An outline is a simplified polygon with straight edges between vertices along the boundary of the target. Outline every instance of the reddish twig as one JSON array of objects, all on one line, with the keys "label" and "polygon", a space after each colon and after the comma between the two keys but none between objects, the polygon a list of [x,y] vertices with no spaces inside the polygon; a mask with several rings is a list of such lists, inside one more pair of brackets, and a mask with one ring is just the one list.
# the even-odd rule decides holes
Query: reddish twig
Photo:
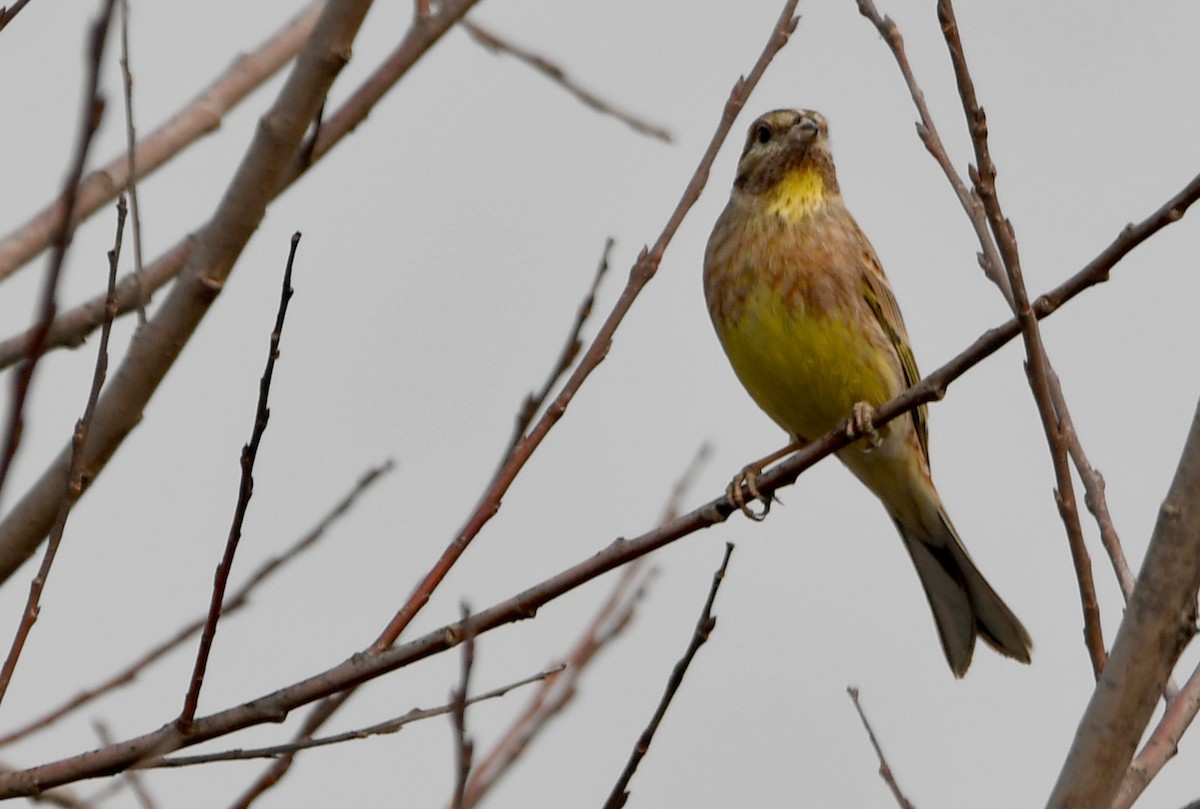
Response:
[{"label": "reddish twig", "polygon": [[[637,604],[641,601],[654,570],[641,577],[643,558],[624,566],[609,594],[570,651],[562,658],[563,672],[543,682],[520,713],[476,765],[464,797],[463,807],[476,807],[492,788],[517,761],[531,742],[573,699],[581,676],[603,648],[619,636],[632,621]],[[678,515],[684,495],[694,482],[695,476],[710,454],[709,444],[703,444],[670,492],[660,523],[668,522]]]},{"label": "reddish twig", "polygon": [[140,324],[146,323],[145,306],[146,300],[145,291],[140,282],[143,272],[143,263],[140,208],[137,190],[137,176],[136,151],[137,141],[133,107],[133,76],[131,68],[128,31],[129,13],[129,0],[120,0],[120,28],[121,54],[120,63],[123,81],[126,141],[126,154],[129,168],[128,191],[131,212],[134,266],[133,277],[138,280],[139,296],[137,303]]},{"label": "reddish twig", "polygon": [[847,691],[863,725],[880,764],[879,774],[892,793],[901,809],[915,809],[914,805],[909,801],[900,788],[895,778],[861,704],[859,691],[857,687],[848,687]]},{"label": "reddish twig", "polygon": [[115,312],[115,286],[126,217],[125,198],[120,196],[117,207],[117,222],[113,248],[107,254],[109,264],[105,319],[101,332],[90,390],[83,414],[76,424],[72,437],[72,449],[67,486],[62,496],[57,516],[51,530],[41,565],[31,584],[25,608],[9,652],[0,671],[0,702],[4,698],[26,641],[40,612],[40,599],[63,537],[67,520],[83,489],[83,479],[87,472],[83,463],[83,453],[94,417],[98,399],[107,375],[108,361],[108,344]]},{"label": "reddish twig", "polygon": [[511,454],[544,404],[554,386],[570,369],[583,345],[581,336],[582,330],[593,309],[600,285],[609,268],[609,259],[614,242],[611,237],[606,240],[601,259],[587,293],[576,312],[576,316],[557,361],[540,390],[528,394],[516,416],[513,434],[502,458],[502,464]]},{"label": "reddish twig", "polygon": [[15,373],[9,415],[0,452],[0,493],[3,488],[22,437],[24,408],[36,366],[45,349],[46,337],[54,321],[57,310],[56,298],[58,285],[65,259],[74,234],[71,212],[75,211],[79,179],[83,173],[92,142],[103,115],[105,104],[99,90],[100,74],[108,29],[116,0],[108,0],[90,32],[83,110],[81,114],[80,130],[65,184],[56,205],[63,213],[61,222],[54,232],[52,253],[43,283],[40,301],[34,323],[30,330],[29,347],[24,361]]},{"label": "reddish twig", "polygon": [[672,142],[672,136],[666,128],[646,121],[628,112],[622,110],[582,87],[569,77],[561,67],[545,57],[515,44],[482,27],[470,20],[464,19],[459,24],[481,45],[494,53],[506,53],[538,71],[562,87],[587,106],[598,112],[616,118],[640,134],[655,138],[665,142]]},{"label": "reddish twig", "polygon": [[[977,194],[967,188],[950,161],[924,100],[924,95],[911,70],[898,27],[890,18],[880,16],[871,0],[859,0],[859,9],[877,28],[895,57],[920,115],[918,133],[929,152],[939,164],[959,199],[975,231],[981,247],[979,262],[987,277],[995,283],[1011,306],[1014,302],[1011,286],[1003,268],[995,242],[990,233],[983,205]],[[1090,465],[1070,415],[1057,376],[1048,365],[1048,375],[1052,399],[1069,453],[1085,487],[1085,504],[1096,519],[1102,543],[1108,554],[1126,601],[1129,597],[1134,577],[1126,559],[1107,507],[1102,475]]]},{"label": "reddish twig", "polygon": [[723,580],[734,545],[727,541],[722,563],[713,577],[713,581],[700,617],[692,634],[691,640],[682,658],[676,663],[660,701],[649,723],[638,739],[626,765],[604,805],[605,809],[622,809],[629,797],[627,787],[638,766],[648,751],[657,730],[697,652],[708,639],[716,625],[716,619],[711,612],[719,587]]},{"label": "reddish twig", "polygon": [[475,766],[463,796],[462,807],[468,809],[478,806],[497,783],[516,763],[529,745],[574,698],[582,675],[601,650],[618,637],[632,622],[636,606],[643,598],[653,571],[641,577],[643,558],[622,567],[621,574],[610,593],[568,653],[562,657],[557,673],[543,682],[512,722]]},{"label": "reddish twig", "polygon": [[[266,747],[238,749],[198,755],[150,758],[136,764],[137,769],[186,767],[222,761],[246,760],[262,758],[272,758],[305,750],[395,733],[414,722],[452,713],[455,705],[448,703],[435,708],[425,709],[415,708],[398,717],[368,726],[328,736]],[[553,678],[561,672],[563,667],[559,666],[530,676],[484,693],[469,697],[466,701],[467,706],[501,697],[513,690],[529,684]]]},{"label": "reddish twig", "polygon": [[466,730],[466,709],[469,702],[468,694],[470,677],[473,666],[475,650],[474,635],[470,630],[467,621],[471,613],[465,601],[461,606],[463,624],[466,628],[462,644],[460,685],[451,692],[451,718],[455,741],[455,787],[451,802],[452,809],[463,809],[463,797],[471,770],[474,745]]},{"label": "reddish twig", "polygon": [[556,398],[506,461],[461,530],[370,649],[377,652],[389,647],[428,601],[433,592],[482,528],[498,510],[502,497],[538,446],[561,417],[579,389],[607,354],[614,334],[643,288],[655,275],[664,251],[706,183],[710,168],[737,115],[773,57],[786,43],[798,21],[793,15],[797,0],[788,0],[762,53],[748,76],[736,83],[727,101],[719,124],[679,202],[652,248],[643,249],[631,271],[625,288],[576,368]]},{"label": "reddish twig", "polygon": [[995,187],[996,167],[990,155],[985,114],[977,100],[951,0],[938,0],[938,16],[951,58],[977,161],[977,168],[971,176],[975,190],[981,200],[1010,284],[1013,307],[1020,325],[1028,359],[1026,370],[1050,450],[1057,487],[1055,497],[1067,534],[1081,597],[1085,642],[1097,679],[1104,666],[1107,654],[1103,636],[1090,559],[1084,540],[1069,465],[1069,451],[1063,432],[1064,411],[1056,409],[1049,382],[1051,370],[1039,327],[1025,288],[1014,229],[1002,210]]},{"label": "reddish twig", "polygon": [[[97,685],[81,692],[47,713],[7,733],[0,738],[0,747],[9,744],[53,724],[63,717],[109,692],[135,681],[142,671],[199,632],[206,622],[206,615],[194,620],[148,651],[126,667]],[[348,511],[369,486],[394,468],[394,463],[390,460],[367,471],[347,494],[308,532],[281,553],[266,560],[252,573],[237,591],[229,596],[222,608],[222,616],[227,617],[247,605],[253,590],[288,563],[310,548],[325,535],[330,526]]]},{"label": "reddish twig", "polygon": [[[200,94],[136,145],[136,157],[139,178],[147,176],[199,138],[218,129],[224,115],[270,78],[297,54],[316,24],[323,2],[318,1],[311,4],[269,39],[252,51],[240,56]],[[56,201],[0,239],[0,279],[7,277],[50,245],[63,223],[62,207]],[[74,214],[76,221],[85,219],[104,207],[127,188],[132,174],[128,153],[127,149],[102,167],[90,173],[79,183]],[[7,358],[1,365],[12,364]]]},{"label": "reddish twig", "polygon": [[[156,805],[146,788],[139,772],[135,769],[130,769],[122,774],[122,778],[128,786],[143,809],[156,809]],[[102,746],[112,744],[112,737],[106,724],[100,721],[93,721],[93,727]]]},{"label": "reddish twig", "polygon": [[279,355],[279,347],[288,306],[293,293],[291,283],[294,261],[301,235],[298,231],[293,235],[283,278],[281,295],[275,323],[270,336],[268,358],[260,381],[259,394],[250,441],[242,449],[240,457],[240,478],[238,496],[223,556],[215,574],[208,616],[202,631],[194,667],[181,714],[175,724],[182,733],[187,734],[194,718],[209,656],[225,600],[225,593],[235,554],[241,538],[242,527],[253,489],[253,470],[259,448],[269,420],[268,400],[275,363]]},{"label": "reddish twig", "polygon": [[1130,763],[1110,809],[1129,809],[1170,759],[1178,753],[1179,742],[1200,710],[1200,667],[1197,667],[1183,686],[1173,698],[1168,701],[1164,714],[1142,748]]}]

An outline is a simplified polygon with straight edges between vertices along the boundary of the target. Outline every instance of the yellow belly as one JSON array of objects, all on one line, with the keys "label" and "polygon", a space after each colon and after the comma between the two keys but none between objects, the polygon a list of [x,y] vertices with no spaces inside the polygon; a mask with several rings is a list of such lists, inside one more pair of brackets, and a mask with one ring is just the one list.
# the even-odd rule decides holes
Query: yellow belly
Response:
[{"label": "yellow belly", "polygon": [[737,376],[759,406],[792,436],[807,441],[818,438],[849,416],[854,405],[861,400],[877,407],[903,389],[898,363],[882,343],[883,336],[866,306],[857,302],[821,311],[806,311],[804,307],[785,306],[769,283],[748,291],[733,322],[716,322],[718,334]]}]

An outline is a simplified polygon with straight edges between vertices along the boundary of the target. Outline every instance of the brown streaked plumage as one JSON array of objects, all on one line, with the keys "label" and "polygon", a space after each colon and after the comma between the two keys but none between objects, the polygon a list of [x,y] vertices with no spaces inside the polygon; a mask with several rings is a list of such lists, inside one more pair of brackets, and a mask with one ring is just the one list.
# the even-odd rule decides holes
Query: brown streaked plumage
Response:
[{"label": "brown streaked plumage", "polygon": [[[862,417],[920,378],[899,308],[873,248],[843,203],[828,145],[828,126],[821,114],[805,110],[776,110],[757,119],[749,130],[730,200],[714,227],[705,255],[704,284],[711,318],[736,374],[759,406],[799,444],[816,439],[850,416]],[[899,530],[925,590],[946,657],[954,674],[961,677],[970,665],[977,636],[1006,656],[1028,663],[1032,643],[1025,629],[978,571],[953,528],[929,475],[926,413],[923,407],[880,428],[871,441],[861,440],[839,452],[839,458],[882,501]],[[750,484],[768,458],[743,472]]]}]

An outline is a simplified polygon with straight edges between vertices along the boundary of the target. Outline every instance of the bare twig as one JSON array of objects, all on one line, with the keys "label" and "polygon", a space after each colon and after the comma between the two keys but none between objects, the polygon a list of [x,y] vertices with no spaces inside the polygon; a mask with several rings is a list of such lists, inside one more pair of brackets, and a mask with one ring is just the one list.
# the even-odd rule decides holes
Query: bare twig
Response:
[{"label": "bare twig", "polygon": [[506,461],[461,530],[372,646],[374,652],[389,647],[428,601],[432,593],[478,533],[497,511],[503,496],[533,453],[561,417],[579,389],[607,354],[614,334],[643,288],[655,275],[664,251],[706,183],[713,160],[747,98],[775,55],[786,43],[798,21],[793,15],[797,0],[787,0],[767,43],[749,75],[737,81],[728,99],[716,130],[681,198],[652,248],[643,248],[631,272],[626,286],[584,355],[556,398]]},{"label": "bare twig", "polygon": [[[63,190],[56,205],[63,211],[62,221],[54,231],[53,250],[43,282],[40,301],[30,334],[30,343],[27,356],[15,375],[8,419],[0,452],[0,493],[3,488],[22,437],[24,407],[37,364],[44,351],[46,338],[57,312],[57,288],[66,256],[74,234],[70,212],[75,211],[79,179],[83,173],[92,142],[103,115],[105,104],[99,90],[100,75],[108,29],[116,0],[106,0],[100,15],[91,28],[89,39],[87,68],[79,133]],[[63,490],[66,480],[55,487],[55,498]]]},{"label": "bare twig", "polygon": [[[324,3],[320,1],[311,4],[253,52],[239,56],[217,79],[171,118],[137,145],[136,155],[139,177],[147,176],[200,137],[218,129],[225,114],[266,81],[295,56],[314,28]],[[7,277],[50,245],[63,223],[63,210],[56,200],[0,240],[0,279]],[[127,188],[132,172],[127,149],[120,155],[79,182],[74,217],[76,222],[86,218],[113,201],[119,193]]]},{"label": "bare twig", "polygon": [[534,739],[574,699],[580,679],[599,652],[619,636],[632,622],[636,606],[642,599],[654,570],[642,576],[642,558],[623,567],[617,582],[571,650],[564,656],[556,674],[544,681],[513,721],[474,767],[463,796],[462,807],[466,809],[478,806],[500,779],[512,768]]},{"label": "bare twig", "polygon": [[[261,121],[242,160],[212,216],[198,234],[176,284],[132,344],[98,404],[96,424],[84,459],[95,479],[119,446],[140,421],[145,407],[218,296],[242,252],[280,187],[281,179],[347,55],[371,0],[329,0],[312,35],[270,108]],[[0,523],[0,581],[6,579],[45,537],[53,517],[52,507],[64,485],[69,456],[66,449],[53,459]]]},{"label": "bare twig", "polygon": [[[143,670],[189,639],[203,628],[207,616],[201,616],[180,629],[170,637],[149,650],[133,662],[101,683],[76,695],[47,713],[7,733],[0,738],[0,746],[9,744],[50,725],[84,705],[115,689],[133,682]],[[281,553],[266,560],[251,574],[238,590],[227,598],[222,608],[222,614],[225,618],[248,604],[253,590],[285,565],[313,546],[336,520],[347,512],[370,485],[394,468],[393,461],[388,461],[367,471],[347,494],[309,531]]]},{"label": "bare twig", "polygon": [[[122,773],[122,778],[134,794],[142,809],[156,809],[156,805],[146,788],[139,772],[134,768]],[[112,737],[106,724],[100,721],[93,721],[93,727],[101,744],[108,745],[112,743]]]},{"label": "bare twig", "polygon": [[682,658],[676,663],[660,701],[649,723],[640,736],[625,767],[613,788],[605,804],[605,809],[622,809],[629,796],[627,787],[638,766],[648,751],[657,730],[694,657],[716,627],[716,619],[712,614],[712,608],[720,585],[724,578],[729,560],[734,547],[732,543],[727,542],[722,563],[714,575],[712,584],[699,620],[692,634],[691,640]]},{"label": "bare twig", "polygon": [[259,448],[269,420],[269,394],[288,306],[293,293],[291,282],[295,257],[301,235],[298,231],[293,235],[283,277],[282,288],[275,324],[270,336],[268,356],[260,383],[256,412],[250,440],[242,449],[240,457],[240,477],[237,501],[224,552],[215,575],[208,616],[203,628],[189,687],[186,694],[182,711],[175,724],[186,735],[193,721],[212,645],[225,600],[225,593],[235,554],[240,541],[243,523],[253,491],[253,471]]},{"label": "bare twig", "polygon": [[559,65],[539,54],[522,47],[467,19],[462,19],[460,23],[480,45],[495,53],[506,53],[533,68],[561,86],[584,104],[600,113],[612,116],[624,123],[636,132],[666,142],[672,142],[672,136],[668,130],[623,110],[585,89],[569,77]]},{"label": "bare twig", "polygon": [[1049,382],[1051,369],[1036,317],[1031,307],[1024,283],[1015,231],[1003,212],[995,186],[996,167],[990,155],[985,114],[977,100],[951,0],[938,0],[938,15],[958,83],[959,92],[976,156],[977,170],[971,175],[976,193],[982,201],[991,231],[996,240],[1011,289],[1013,309],[1021,326],[1027,356],[1026,371],[1050,450],[1057,487],[1055,497],[1067,534],[1081,597],[1085,643],[1097,679],[1104,666],[1107,655],[1103,636],[1090,559],[1084,540],[1069,465],[1069,454],[1063,427],[1064,413],[1056,409]]},{"label": "bare twig", "polygon": [[[400,716],[362,728],[322,737],[267,747],[231,750],[193,756],[185,756],[150,758],[138,763],[137,769],[186,767],[221,761],[246,760],[260,758],[272,758],[305,750],[399,732],[403,727],[414,722],[452,713],[454,705],[449,703],[438,707],[427,709],[415,708]],[[469,697],[465,704],[470,705],[501,697],[513,690],[535,682],[545,681],[558,675],[564,668],[560,665],[484,693]]]},{"label": "bare twig", "polygon": [[0,7],[0,32],[4,29],[31,0],[17,0],[11,7]]},{"label": "bare twig", "polygon": [[[563,660],[563,672],[546,680],[475,767],[463,799],[463,807],[476,807],[527,749],[530,742],[574,699],[578,681],[601,650],[621,634],[634,618],[635,607],[642,599],[654,570],[642,576],[642,558],[624,566],[607,598]],[[696,474],[710,454],[709,444],[703,444],[677,481],[667,499],[660,524],[676,519],[685,494],[695,482]]]},{"label": "bare twig", "polygon": [[[654,569],[642,577],[642,558],[622,567],[620,575],[612,590],[572,648],[562,659],[564,666],[562,673],[543,682],[519,714],[476,765],[464,796],[463,807],[475,807],[519,759],[530,743],[574,698],[578,682],[590,663],[602,649],[621,634],[633,619],[636,606],[642,599]],[[678,515],[684,495],[694,482],[695,475],[711,454],[709,444],[703,444],[670,492],[660,523],[668,522]]]},{"label": "bare twig", "polygon": [[[459,687],[451,691],[451,718],[455,741],[455,787],[451,802],[452,809],[463,809],[463,797],[471,770],[474,746],[473,740],[468,736],[466,729],[466,709],[469,702],[469,682],[474,660],[475,649],[474,634],[467,628],[462,642],[461,669],[461,677]],[[464,627],[469,627],[467,621],[471,612],[465,601],[461,606],[461,613]]]},{"label": "bare twig", "polygon": [[861,704],[859,691],[858,687],[848,687],[847,691],[867,733],[880,765],[879,774],[892,793],[901,809],[915,809],[914,805],[909,801],[900,788],[889,765]]},{"label": "bare twig", "polygon": [[[996,244],[988,228],[987,217],[979,196],[965,185],[950,161],[924,100],[924,95],[911,70],[899,29],[890,18],[880,16],[872,0],[858,0],[860,12],[875,25],[894,55],[919,113],[918,134],[943,171],[959,199],[975,231],[981,247],[979,262],[986,276],[995,283],[1010,305],[1014,306],[1012,289],[1007,275],[1004,271]],[[1057,376],[1047,363],[1048,379],[1052,398],[1062,434],[1067,443],[1070,456],[1085,487],[1085,503],[1096,519],[1102,542],[1109,556],[1124,596],[1128,600],[1133,578],[1107,507],[1102,475],[1090,465],[1070,415]],[[1173,686],[1169,685],[1168,692],[1173,692]]]},{"label": "bare twig", "polygon": [[139,316],[139,323],[144,324],[146,320],[145,311],[146,296],[145,291],[140,282],[143,272],[143,264],[140,209],[137,191],[137,179],[136,148],[137,142],[133,108],[133,77],[130,59],[128,30],[129,22],[129,0],[121,0],[120,7],[121,56],[120,60],[123,82],[126,136],[126,151],[129,170],[128,181],[128,192],[131,210],[134,266],[133,277],[139,281],[138,286],[140,292],[137,304]]},{"label": "bare twig", "polygon": [[977,194],[965,184],[955,168],[944,146],[926,103],[923,91],[917,82],[907,57],[901,32],[890,17],[881,16],[872,0],[858,0],[859,12],[873,23],[889,47],[898,65],[920,117],[917,127],[918,135],[942,170],[968,216],[968,220],[974,229],[982,251],[978,261],[986,276],[1000,289],[1006,300],[1012,303],[1012,292],[1008,278],[1004,272],[994,241],[989,232],[983,206]]},{"label": "bare twig", "polygon": [[115,310],[115,286],[126,217],[125,198],[120,196],[117,207],[117,221],[113,247],[108,253],[108,278],[106,314],[97,351],[97,357],[85,409],[73,430],[71,456],[67,487],[62,496],[58,513],[51,531],[41,565],[32,582],[24,611],[8,655],[0,671],[0,702],[4,698],[26,641],[40,611],[40,599],[61,542],[70,512],[82,492],[83,478],[87,473],[82,462],[84,450],[94,417],[98,399],[107,375],[108,359],[108,346]]},{"label": "bare twig", "polygon": [[576,316],[557,361],[540,390],[527,395],[516,417],[512,436],[502,458],[502,464],[509,457],[544,404],[554,386],[570,369],[583,345],[581,335],[583,327],[593,310],[599,287],[609,267],[609,258],[614,242],[611,237],[606,240],[601,259],[587,293],[576,312]]},{"label": "bare twig", "polygon": [[1167,762],[1177,754],[1180,740],[1192,723],[1200,709],[1200,667],[1196,667],[1183,687],[1168,701],[1163,715],[1141,750],[1130,764],[1112,805],[1112,809],[1129,809]]}]

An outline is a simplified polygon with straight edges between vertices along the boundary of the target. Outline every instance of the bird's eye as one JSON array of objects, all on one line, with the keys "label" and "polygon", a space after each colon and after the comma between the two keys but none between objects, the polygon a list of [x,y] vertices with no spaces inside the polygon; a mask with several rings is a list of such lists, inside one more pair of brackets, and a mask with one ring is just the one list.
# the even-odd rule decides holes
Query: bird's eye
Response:
[{"label": "bird's eye", "polygon": [[814,118],[803,118],[799,123],[800,128],[805,131],[811,133],[817,133],[819,130],[819,124]]},{"label": "bird's eye", "polygon": [[759,144],[767,144],[772,138],[772,131],[770,127],[764,124],[759,124],[755,131],[754,138]]}]

